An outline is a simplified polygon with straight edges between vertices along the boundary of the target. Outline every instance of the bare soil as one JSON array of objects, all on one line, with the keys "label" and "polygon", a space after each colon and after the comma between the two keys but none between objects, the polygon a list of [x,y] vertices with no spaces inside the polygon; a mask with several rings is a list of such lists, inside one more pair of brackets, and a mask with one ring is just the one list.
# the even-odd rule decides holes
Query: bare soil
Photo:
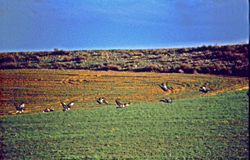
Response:
[{"label": "bare soil", "polygon": [[[198,91],[200,86],[206,83],[212,90],[206,94],[215,94],[220,92],[240,90],[249,88],[249,81],[247,77],[240,77],[220,76],[205,74],[166,73],[142,72],[101,71],[79,70],[65,70],[43,69],[12,69],[8,70],[0,70],[0,115],[10,115],[16,112],[14,104],[26,103],[26,108],[25,113],[42,112],[45,108],[50,107],[54,108],[56,110],[62,110],[60,103],[62,101],[66,103],[72,101],[76,102],[72,109],[78,108],[103,107],[96,102],[97,97],[105,97],[109,103],[109,105],[116,106],[115,99],[120,98],[122,102],[140,103],[157,102],[163,97],[170,96],[173,100],[182,99],[187,97],[200,96],[206,95]],[[161,83],[167,81],[174,89],[173,91],[165,92],[158,86]]]}]

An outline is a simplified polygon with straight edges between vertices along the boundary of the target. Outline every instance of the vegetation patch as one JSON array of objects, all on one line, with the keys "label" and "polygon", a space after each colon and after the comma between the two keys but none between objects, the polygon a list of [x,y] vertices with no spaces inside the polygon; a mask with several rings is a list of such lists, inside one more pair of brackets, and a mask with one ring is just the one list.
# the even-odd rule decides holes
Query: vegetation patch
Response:
[{"label": "vegetation patch", "polygon": [[121,109],[117,109],[113,106],[107,106],[98,108],[78,109],[74,109],[67,112],[57,111],[46,113],[39,113],[0,117],[1,125],[1,143],[0,147],[1,153],[1,159],[249,159],[249,132],[248,127],[249,99],[245,90],[234,92],[227,92],[211,96],[196,97],[178,100],[170,104],[160,102],[135,104]]},{"label": "vegetation patch", "polygon": [[146,49],[112,50],[85,50],[67,51],[56,49],[54,51],[32,52],[18,52],[0,53],[0,69],[23,69],[27,68],[40,69],[77,69],[100,70],[130,71],[143,72],[183,73],[205,73],[221,75],[248,76],[249,74],[249,61],[248,44],[238,44],[240,45],[211,46],[207,46],[184,48],[162,49]]}]

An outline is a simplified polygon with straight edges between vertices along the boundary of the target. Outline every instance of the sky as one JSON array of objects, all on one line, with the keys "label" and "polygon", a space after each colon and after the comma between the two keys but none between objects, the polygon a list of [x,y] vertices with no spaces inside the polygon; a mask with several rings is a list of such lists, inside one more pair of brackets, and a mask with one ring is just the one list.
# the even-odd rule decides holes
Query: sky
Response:
[{"label": "sky", "polygon": [[249,10],[248,0],[0,0],[0,52],[23,51],[47,51],[56,49],[71,50],[98,49],[136,49],[159,48],[192,47],[190,46],[214,45],[235,44],[248,43],[249,35]]}]

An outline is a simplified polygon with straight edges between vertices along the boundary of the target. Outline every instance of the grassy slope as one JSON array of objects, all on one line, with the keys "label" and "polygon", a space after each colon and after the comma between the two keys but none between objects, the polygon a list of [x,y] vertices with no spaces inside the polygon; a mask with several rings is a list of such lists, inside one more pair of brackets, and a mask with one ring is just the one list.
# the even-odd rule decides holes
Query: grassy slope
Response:
[{"label": "grassy slope", "polygon": [[1,125],[1,158],[12,159],[52,159],[82,159],[87,158],[102,159],[121,158],[146,159],[187,158],[210,159],[232,159],[239,158],[248,159],[248,147],[249,139],[248,121],[249,101],[245,90],[241,91],[224,93],[212,96],[197,97],[175,101],[171,104],[158,103],[135,104],[123,109],[115,109],[115,107],[109,105],[105,107],[84,109],[76,109],[65,113],[57,111],[53,113],[38,113],[13,116],[4,116],[0,117]]}]

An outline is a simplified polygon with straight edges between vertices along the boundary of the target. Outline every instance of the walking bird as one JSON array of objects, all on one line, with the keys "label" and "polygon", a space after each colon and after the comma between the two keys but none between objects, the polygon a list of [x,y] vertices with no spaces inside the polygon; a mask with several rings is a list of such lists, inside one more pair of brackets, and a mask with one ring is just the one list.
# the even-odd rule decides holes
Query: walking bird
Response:
[{"label": "walking bird", "polygon": [[159,101],[167,103],[172,103],[172,99],[169,97],[165,98],[163,98]]},{"label": "walking bird", "polygon": [[67,105],[63,102],[61,102],[61,104],[63,107],[63,111],[67,111],[71,109],[71,108],[74,104],[73,100],[72,102],[71,102]]},{"label": "walking bird", "polygon": [[198,90],[204,93],[206,93],[211,90],[211,89],[205,86],[201,86],[203,87],[199,87],[201,88]]},{"label": "walking bird", "polygon": [[17,112],[16,110],[16,114],[19,114],[24,112],[25,108],[25,104],[23,102],[22,104],[18,106],[19,105],[15,104]]},{"label": "walking bird", "polygon": [[103,96],[102,98],[98,98],[97,101],[99,104],[104,104],[102,103],[108,104],[108,100],[107,102]]}]

